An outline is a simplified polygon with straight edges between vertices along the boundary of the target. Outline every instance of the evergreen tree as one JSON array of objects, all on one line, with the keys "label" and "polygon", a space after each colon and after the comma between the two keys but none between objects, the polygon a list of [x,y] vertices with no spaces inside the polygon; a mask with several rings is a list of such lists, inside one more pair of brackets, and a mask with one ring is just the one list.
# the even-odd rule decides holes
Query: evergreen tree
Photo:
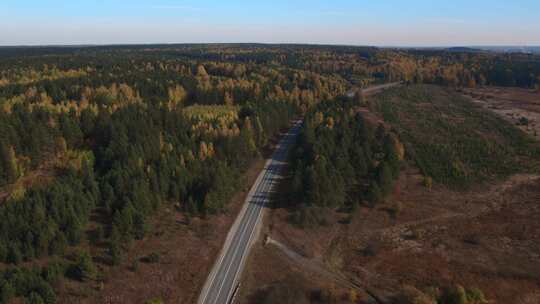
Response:
[{"label": "evergreen tree", "polygon": [[379,165],[377,173],[377,182],[382,194],[386,195],[390,193],[392,189],[394,181],[393,180],[393,176],[390,167],[386,161],[384,161]]},{"label": "evergreen tree", "polygon": [[0,303],[10,303],[9,301],[14,297],[16,293],[14,288],[10,282],[4,282],[0,287]]},{"label": "evergreen tree", "polygon": [[78,279],[82,281],[88,279],[94,279],[97,272],[91,256],[88,251],[81,251],[78,255],[77,259],[73,267],[73,275]]},{"label": "evergreen tree", "polygon": [[2,143],[0,143],[0,160],[1,168],[3,168],[2,176],[0,176],[6,182],[11,183],[16,181],[20,176],[20,172],[16,155],[15,151],[13,146],[9,146],[9,147]]},{"label": "evergreen tree", "polygon": [[31,292],[28,298],[27,297],[24,303],[27,304],[46,304],[42,297],[37,293],[35,292]]},{"label": "evergreen tree", "polygon": [[356,179],[360,179],[364,177],[368,172],[369,168],[368,165],[363,148],[363,147],[358,145],[354,145],[352,151],[351,160],[352,166],[353,164]]},{"label": "evergreen tree", "polygon": [[134,228],[134,235],[136,239],[140,240],[144,239],[144,238],[146,234],[150,229],[143,216],[140,212],[136,212],[134,216],[133,222]]},{"label": "evergreen tree", "polygon": [[22,260],[23,257],[21,252],[17,244],[13,244],[9,247],[7,259],[8,263],[15,264],[15,265],[19,264]]},{"label": "evergreen tree", "polygon": [[376,182],[372,182],[368,190],[367,197],[369,201],[373,204],[376,204],[382,201],[383,195],[377,183]]},{"label": "evergreen tree", "polygon": [[108,251],[109,255],[111,258],[111,264],[114,265],[118,265],[122,262],[123,252],[121,247],[119,243],[119,241],[115,241],[111,240]]},{"label": "evergreen tree", "polygon": [[383,148],[385,155],[385,159],[389,166],[391,170],[393,178],[397,178],[399,176],[400,168],[400,161],[398,153],[396,146],[396,139],[391,136],[392,135],[387,134],[384,139]]}]

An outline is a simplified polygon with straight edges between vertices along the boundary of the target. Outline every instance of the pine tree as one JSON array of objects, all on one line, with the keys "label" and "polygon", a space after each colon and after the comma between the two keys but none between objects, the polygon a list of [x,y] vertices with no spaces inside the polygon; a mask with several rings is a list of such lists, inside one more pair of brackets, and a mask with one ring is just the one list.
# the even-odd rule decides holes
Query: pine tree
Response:
[{"label": "pine tree", "polygon": [[77,259],[73,267],[73,273],[77,279],[82,281],[88,279],[94,279],[97,272],[91,256],[88,251],[81,251],[78,255]]},{"label": "pine tree", "polygon": [[307,167],[303,176],[304,179],[303,183],[303,187],[305,195],[305,200],[308,205],[318,205],[320,202],[318,182],[319,180],[316,172],[313,166]]},{"label": "pine tree", "polygon": [[68,242],[63,232],[59,231],[56,235],[54,239],[49,245],[49,254],[54,255],[58,255],[63,254],[68,245]]},{"label": "pine tree", "polygon": [[7,242],[5,240],[1,239],[0,240],[0,262],[5,262],[7,258],[8,254],[8,249],[6,245]]},{"label": "pine tree", "polygon": [[391,192],[393,185],[393,177],[390,167],[386,161],[384,161],[379,165],[377,173],[377,182],[382,194],[385,195],[389,194]]},{"label": "pine tree", "polygon": [[8,183],[12,183],[16,181],[20,176],[20,169],[18,165],[16,154],[12,145],[8,147],[4,144],[0,144],[0,163],[4,170],[3,175],[4,176],[0,176],[4,181]]},{"label": "pine tree", "polygon": [[359,179],[365,176],[368,172],[368,165],[363,148],[362,147],[362,146],[355,145],[353,148],[352,154],[351,156],[352,164],[355,170],[356,178]]},{"label": "pine tree", "polygon": [[267,139],[264,128],[263,127],[260,118],[257,116],[255,120],[254,127],[253,125],[254,128],[257,144],[259,147],[263,147],[266,144],[267,140]]},{"label": "pine tree", "polygon": [[145,220],[143,216],[140,212],[136,212],[133,221],[134,221],[133,226],[134,224],[134,235],[136,239],[140,240],[144,239],[145,235],[149,231],[149,227]]},{"label": "pine tree", "polygon": [[0,303],[10,303],[9,301],[15,296],[16,292],[14,288],[10,282],[6,282],[1,286],[0,287]]},{"label": "pine tree", "polygon": [[7,259],[8,263],[15,264],[15,265],[19,264],[22,260],[22,256],[21,252],[19,248],[16,244],[12,244],[9,249]]},{"label": "pine tree", "polygon": [[377,204],[378,203],[381,201],[383,196],[379,187],[376,182],[372,182],[368,190],[367,197],[369,201],[373,204]]},{"label": "pine tree", "polygon": [[46,304],[42,297],[36,292],[32,291],[29,296],[25,301],[25,304]]},{"label": "pine tree", "polygon": [[123,254],[122,245],[122,238],[119,232],[117,227],[113,225],[112,229],[109,236],[109,245],[108,252],[111,258],[111,264],[114,265],[120,265]]},{"label": "pine tree", "polygon": [[396,139],[392,136],[388,134],[384,139],[383,147],[385,155],[385,159],[389,166],[392,174],[393,178],[398,178],[400,171],[400,157],[398,153],[397,147],[397,143]]},{"label": "pine tree", "polygon": [[114,265],[119,265],[122,261],[123,256],[123,252],[120,244],[118,243],[121,241],[113,241],[111,238],[111,241],[109,245],[108,253],[111,258],[111,264]]}]

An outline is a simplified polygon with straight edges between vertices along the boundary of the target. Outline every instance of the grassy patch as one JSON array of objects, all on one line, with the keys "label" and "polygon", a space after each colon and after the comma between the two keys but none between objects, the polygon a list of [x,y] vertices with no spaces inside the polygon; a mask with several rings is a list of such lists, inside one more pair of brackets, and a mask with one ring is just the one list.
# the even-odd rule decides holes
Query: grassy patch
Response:
[{"label": "grassy patch", "polygon": [[475,183],[506,176],[519,172],[538,172],[540,161],[540,150],[538,144],[524,133],[495,114],[482,109],[451,90],[433,86],[411,86],[389,90],[375,98],[375,108],[397,131],[402,141],[406,142],[408,155],[415,161],[425,176],[431,177],[436,181],[455,188],[467,188]]},{"label": "grassy patch", "polygon": [[238,107],[234,106],[220,105],[194,105],[185,108],[184,112],[187,117],[196,121],[219,121],[224,120],[227,122],[231,122],[235,121],[238,117]]}]

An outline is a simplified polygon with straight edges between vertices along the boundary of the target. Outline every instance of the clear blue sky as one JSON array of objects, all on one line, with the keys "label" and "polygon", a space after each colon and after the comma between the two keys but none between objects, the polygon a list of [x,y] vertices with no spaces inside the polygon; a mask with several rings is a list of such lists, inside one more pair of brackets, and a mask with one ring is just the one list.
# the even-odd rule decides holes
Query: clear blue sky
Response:
[{"label": "clear blue sky", "polygon": [[175,0],[0,0],[0,45],[152,43],[223,42],[316,43],[391,46],[508,45],[540,45],[540,0],[350,0],[249,0],[220,0],[183,1]]}]

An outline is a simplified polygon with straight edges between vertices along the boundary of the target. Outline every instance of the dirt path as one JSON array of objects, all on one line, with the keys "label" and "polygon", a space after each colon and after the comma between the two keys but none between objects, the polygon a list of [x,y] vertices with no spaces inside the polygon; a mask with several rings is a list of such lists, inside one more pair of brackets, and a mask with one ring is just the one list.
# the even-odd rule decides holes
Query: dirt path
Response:
[{"label": "dirt path", "polygon": [[[460,91],[462,95],[487,110],[495,113],[516,126],[536,139],[540,141],[540,92],[519,88],[515,88],[509,87],[505,88],[499,87],[480,87],[482,88],[466,89]],[[526,123],[522,123],[523,119]]]},{"label": "dirt path", "polygon": [[358,90],[361,90],[362,94],[365,95],[373,95],[390,88],[395,87],[396,87],[402,84],[402,82],[393,82],[395,83],[390,83],[379,85],[374,86],[362,89],[356,88],[349,90],[346,94],[349,98],[353,98]]},{"label": "dirt path", "polygon": [[[332,281],[342,286],[359,291],[364,292],[370,296],[371,298],[368,303],[381,303],[379,304],[389,303],[390,299],[383,295],[381,291],[376,291],[355,279],[348,276],[342,273],[328,269],[324,264],[324,263],[317,259],[310,259],[305,257],[291,249],[282,243],[269,237],[266,239],[266,245],[272,245],[281,251],[289,261],[295,264],[303,270],[314,274],[323,276]],[[377,276],[377,275],[370,272],[366,269],[361,269],[367,281]]]},{"label": "dirt path", "polygon": [[383,236],[391,239],[402,238],[406,231],[412,227],[436,222],[439,223],[442,221],[456,219],[472,219],[495,210],[498,210],[503,202],[502,195],[511,188],[527,182],[533,182],[540,179],[540,175],[524,174],[518,174],[511,177],[504,183],[494,186],[488,191],[477,196],[480,202],[488,201],[488,198],[492,198],[490,204],[476,204],[472,203],[467,206],[460,212],[446,211],[442,214],[427,218],[403,223],[373,231],[371,235],[379,233]]}]

